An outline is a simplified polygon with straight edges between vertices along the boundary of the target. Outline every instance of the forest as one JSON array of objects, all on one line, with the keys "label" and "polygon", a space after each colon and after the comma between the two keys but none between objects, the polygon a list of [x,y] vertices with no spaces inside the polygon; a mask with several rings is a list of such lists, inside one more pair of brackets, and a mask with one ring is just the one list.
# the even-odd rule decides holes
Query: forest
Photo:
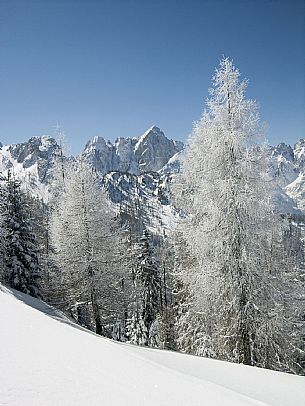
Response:
[{"label": "forest", "polygon": [[[109,197],[107,177],[94,171],[81,159],[72,160],[65,156],[63,142],[57,152],[47,199],[42,200],[29,193],[12,169],[0,175],[0,280],[4,285],[43,300],[62,311],[76,322],[102,336],[131,344],[180,352],[301,375],[305,373],[304,229],[299,219],[290,214],[279,212],[273,202],[275,185],[268,175],[268,159],[267,148],[256,102],[246,98],[247,81],[241,79],[240,73],[229,58],[223,58],[215,72],[204,112],[197,122],[185,148],[180,172],[171,177],[164,199],[170,199],[175,209],[175,223],[165,227],[161,220],[156,229],[145,225],[143,208],[136,195],[128,206],[113,203]],[[125,182],[133,182],[136,177],[125,173]]]}]

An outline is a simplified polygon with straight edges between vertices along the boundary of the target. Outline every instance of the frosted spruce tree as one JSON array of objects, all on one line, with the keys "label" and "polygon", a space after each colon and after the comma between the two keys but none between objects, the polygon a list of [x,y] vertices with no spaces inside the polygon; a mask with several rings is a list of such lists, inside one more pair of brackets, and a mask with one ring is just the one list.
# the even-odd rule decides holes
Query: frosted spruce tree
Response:
[{"label": "frosted spruce tree", "polygon": [[[293,315],[284,308],[286,298],[282,293],[285,282],[276,256],[271,257],[271,247],[274,236],[279,236],[278,219],[271,206],[271,189],[266,176],[266,164],[256,103],[245,98],[247,82],[240,80],[240,73],[229,59],[224,58],[215,72],[206,110],[200,120],[196,123],[184,156],[181,175],[177,177],[174,188],[177,205],[185,212],[179,228],[179,232],[191,259],[189,264],[182,263],[178,268],[179,277],[186,292],[190,315],[183,311],[182,323],[200,322],[200,333],[197,324],[183,331],[195,331],[201,347],[192,352],[214,355],[218,358],[241,363],[275,369],[294,371],[294,360],[297,337],[293,322]],[[192,340],[190,336],[182,339],[187,341]]]},{"label": "frosted spruce tree", "polygon": [[2,187],[2,240],[4,243],[5,257],[5,270],[3,278],[6,284],[15,289],[33,296],[39,296],[39,286],[40,270],[38,258],[38,246],[36,237],[33,231],[33,217],[30,210],[29,197],[22,191],[20,182],[9,171]]},{"label": "frosted spruce tree", "polygon": [[156,322],[154,325],[154,331],[158,339],[158,348],[173,350],[176,350],[175,333],[175,310],[173,292],[174,287],[173,284],[174,246],[171,237],[167,236],[165,231],[163,232],[163,236],[157,240],[158,244],[155,248],[155,256],[158,262],[160,277],[160,292],[159,296],[160,298],[159,311]]},{"label": "frosted spruce tree", "polygon": [[5,222],[6,200],[5,177],[0,173],[0,282],[6,283],[5,282],[5,278],[7,274],[5,256],[6,258],[6,252],[5,229]]},{"label": "frosted spruce tree", "polygon": [[159,265],[156,260],[154,254],[150,235],[145,229],[135,250],[136,260],[136,264],[133,277],[134,291],[133,289],[130,317],[127,327],[128,336],[130,342],[137,344],[156,347],[158,344],[158,339],[154,325],[156,323],[158,314],[160,310],[160,272]]}]

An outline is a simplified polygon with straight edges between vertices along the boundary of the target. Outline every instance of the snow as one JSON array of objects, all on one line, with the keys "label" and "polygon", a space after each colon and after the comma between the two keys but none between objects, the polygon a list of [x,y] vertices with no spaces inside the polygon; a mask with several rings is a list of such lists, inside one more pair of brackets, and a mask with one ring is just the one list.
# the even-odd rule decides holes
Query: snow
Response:
[{"label": "snow", "polygon": [[304,172],[300,172],[297,178],[290,184],[284,189],[287,195],[294,201],[295,201],[299,209],[304,210],[305,206],[305,200],[304,202],[305,194],[305,186],[304,188],[305,182],[305,174]]},{"label": "snow", "polygon": [[138,140],[134,148],[135,152],[140,148],[145,141],[148,136],[152,133],[154,133],[158,135],[162,132],[161,131],[157,126],[154,125],[152,126],[140,136],[139,135]]},{"label": "snow", "polygon": [[[2,147],[0,155],[0,173],[6,176],[9,169],[14,175],[14,176],[22,182],[22,188],[27,191],[31,191],[34,196],[37,196],[47,202],[49,196],[48,185],[40,182],[38,174],[38,163],[36,162],[28,167],[24,167],[24,162],[19,162],[12,156],[9,144]],[[50,138],[47,136],[41,136],[42,146],[39,147],[40,151],[46,151],[50,142]]]},{"label": "snow", "polygon": [[41,141],[41,146],[39,146],[39,150],[42,151],[48,151],[50,148],[52,144],[52,138],[48,135],[44,135],[40,136],[36,136],[32,138],[40,139]]},{"label": "snow", "polygon": [[183,151],[179,151],[171,157],[165,165],[158,171],[161,175],[168,174],[174,174],[179,172],[181,167],[181,157],[183,153]]},{"label": "snow", "polygon": [[[180,171],[180,162],[183,146],[182,142],[169,140],[157,126],[153,125],[141,136],[130,138],[119,137],[113,144],[102,137],[98,136],[87,142],[85,149],[82,154],[83,158],[99,172],[103,174],[113,171],[127,172],[138,175],[142,172],[158,171],[160,175],[166,175],[175,174]],[[5,175],[8,169],[21,181],[24,189],[47,202],[49,198],[49,183],[52,179],[53,159],[54,152],[58,147],[54,139],[47,135],[33,137],[25,143],[6,145],[0,144],[0,171]],[[270,180],[274,179],[281,189],[274,199],[276,207],[283,213],[299,214],[299,210],[304,210],[305,205],[304,200],[305,141],[301,139],[293,148],[282,143],[274,147],[270,147]],[[19,149],[26,152],[20,161],[16,152]]]},{"label": "snow", "polygon": [[244,406],[248,405],[305,406],[305,378],[282,373],[164,351],[145,349],[126,344],[121,344],[97,336],[76,325],[60,312],[40,301],[0,285],[0,366],[0,405],[37,406],[96,405],[119,406],[180,406]]}]

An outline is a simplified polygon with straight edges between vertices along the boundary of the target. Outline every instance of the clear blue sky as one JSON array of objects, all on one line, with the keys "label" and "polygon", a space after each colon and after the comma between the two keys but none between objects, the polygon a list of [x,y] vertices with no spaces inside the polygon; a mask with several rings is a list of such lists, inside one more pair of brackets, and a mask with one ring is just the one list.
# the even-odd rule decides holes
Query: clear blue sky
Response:
[{"label": "clear blue sky", "polygon": [[305,49],[304,0],[80,0],[0,0],[0,142],[9,143],[24,141],[33,135],[52,134],[54,125],[59,122],[67,134],[73,152],[79,152],[87,140],[97,134],[113,141],[117,136],[136,136],[155,123],[171,138],[184,140],[202,111],[213,71],[223,54],[232,58],[244,76],[250,80],[248,95],[260,102],[262,119],[269,124],[268,136],[270,143],[286,142],[292,144],[305,135],[305,112],[304,53]]}]

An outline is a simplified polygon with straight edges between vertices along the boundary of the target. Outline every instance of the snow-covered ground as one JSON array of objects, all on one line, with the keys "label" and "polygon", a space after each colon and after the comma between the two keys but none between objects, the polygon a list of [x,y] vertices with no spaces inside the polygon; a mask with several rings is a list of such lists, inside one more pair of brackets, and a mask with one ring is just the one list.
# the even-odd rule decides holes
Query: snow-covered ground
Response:
[{"label": "snow-covered ground", "polygon": [[97,406],[190,406],[194,405],[211,406],[269,405],[280,406],[305,406],[305,378],[271,371],[164,351],[146,349],[114,342],[95,335],[74,324],[60,312],[40,301],[4,287],[0,285],[0,405],[39,406]]}]

